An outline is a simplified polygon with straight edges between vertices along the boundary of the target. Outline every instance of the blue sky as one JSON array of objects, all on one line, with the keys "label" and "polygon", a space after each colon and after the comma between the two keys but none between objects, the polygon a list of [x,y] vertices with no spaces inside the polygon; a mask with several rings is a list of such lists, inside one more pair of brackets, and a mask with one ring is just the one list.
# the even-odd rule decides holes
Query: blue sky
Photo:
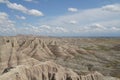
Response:
[{"label": "blue sky", "polygon": [[119,36],[120,34],[120,0],[0,0],[0,35],[7,35],[28,34],[38,35],[53,36]]}]

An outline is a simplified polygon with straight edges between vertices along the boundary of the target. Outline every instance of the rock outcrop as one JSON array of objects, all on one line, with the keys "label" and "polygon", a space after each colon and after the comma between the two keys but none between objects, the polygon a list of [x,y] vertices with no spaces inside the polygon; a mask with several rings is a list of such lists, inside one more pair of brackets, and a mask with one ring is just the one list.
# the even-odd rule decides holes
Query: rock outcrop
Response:
[{"label": "rock outcrop", "polygon": [[71,70],[71,69],[61,67],[63,66],[58,65],[53,62],[49,61],[46,62],[42,63],[32,66],[29,66],[21,65],[14,68],[5,73],[0,76],[0,80],[103,80],[103,75],[97,72],[87,73],[86,75],[86,73],[83,75],[79,75]]},{"label": "rock outcrop", "polygon": [[[55,38],[43,37],[18,36],[14,37],[0,37],[0,80],[119,80],[120,75],[120,60],[119,47],[118,45],[116,50],[115,50],[111,47],[115,47],[119,42],[116,41],[115,44],[112,40],[108,42],[107,41],[107,40],[102,39],[97,41],[97,39],[87,39],[68,38]],[[114,78],[114,77],[118,77],[119,78]]]},{"label": "rock outcrop", "polygon": [[75,54],[78,54],[76,50],[71,48],[71,49],[67,47],[63,46],[57,46],[54,42],[54,45],[52,41],[52,44],[50,40],[46,45],[45,41],[39,38],[29,37],[31,38],[25,38],[24,40],[24,36],[21,40],[21,37],[2,37],[0,41],[1,41],[0,50],[0,74],[2,73],[5,68],[9,67],[13,67],[19,65],[25,64],[28,65],[32,65],[38,63],[39,63],[40,60],[53,57],[57,56],[58,57],[74,57]]}]

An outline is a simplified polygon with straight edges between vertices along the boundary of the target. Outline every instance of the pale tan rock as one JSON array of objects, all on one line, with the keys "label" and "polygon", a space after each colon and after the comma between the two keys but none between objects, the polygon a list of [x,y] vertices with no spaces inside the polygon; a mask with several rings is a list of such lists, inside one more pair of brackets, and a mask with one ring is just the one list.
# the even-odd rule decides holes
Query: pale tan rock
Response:
[{"label": "pale tan rock", "polygon": [[85,75],[79,75],[74,72],[70,69],[66,68],[61,67],[63,66],[58,65],[51,61],[46,61],[48,62],[44,62],[33,66],[21,65],[17,66],[16,68],[12,69],[8,72],[3,74],[3,75],[0,76],[0,80],[103,80],[103,75],[97,72],[92,73]]},{"label": "pale tan rock", "polygon": [[[100,48],[104,49],[104,46],[99,46],[102,42],[98,43],[99,40],[97,41],[93,39],[91,40],[92,39],[86,40],[88,39],[83,40],[68,38],[69,39],[63,38],[52,38],[46,37],[48,38],[29,36],[18,36],[14,37],[0,37],[0,80],[103,80],[104,76],[102,74],[106,75],[107,72],[110,77],[112,72],[113,75],[115,72],[114,71],[115,69],[116,73],[117,77],[119,77],[119,52],[115,53],[116,52],[112,52],[115,54],[109,54],[109,52],[105,54],[103,50],[101,51],[103,52],[99,53],[90,48],[93,48],[88,46],[93,46],[93,45],[101,47]],[[81,74],[77,73],[81,71],[88,71],[85,73]],[[86,49],[81,47],[82,44],[86,45],[87,45]],[[57,63],[56,65],[54,62],[48,61],[52,59]],[[114,80],[115,79],[119,80],[119,78],[110,78],[110,79]],[[89,69],[89,64],[92,65],[91,69]],[[42,63],[42,61],[47,61],[49,62]],[[109,78],[109,77],[105,79],[105,80],[109,80]],[[63,65],[61,66],[57,64],[59,64]],[[100,72],[96,72],[96,70],[98,71]],[[78,72],[74,72],[74,71],[78,71]],[[69,67],[67,68],[66,68],[64,67]],[[72,69],[68,69],[68,68],[70,68]],[[94,70],[93,71],[93,72],[90,71]],[[97,49],[99,48],[94,48]]]}]

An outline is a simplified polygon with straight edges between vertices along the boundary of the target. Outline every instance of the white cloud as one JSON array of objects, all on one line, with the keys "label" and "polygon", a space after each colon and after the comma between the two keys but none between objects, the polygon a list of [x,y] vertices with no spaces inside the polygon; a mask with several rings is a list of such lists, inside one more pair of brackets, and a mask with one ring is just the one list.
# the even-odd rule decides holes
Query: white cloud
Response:
[{"label": "white cloud", "polygon": [[103,29],[101,30],[106,29],[103,25],[96,23],[93,24],[87,27],[93,30],[94,29]]},{"label": "white cloud", "polygon": [[0,34],[3,34],[1,33],[6,34],[13,34],[11,33],[15,34],[16,29],[13,21],[10,20],[8,14],[4,13],[5,12],[0,12]]},{"label": "white cloud", "polygon": [[100,33],[105,32],[110,30],[105,26],[101,25],[103,24],[97,23],[92,23],[90,24],[89,24],[80,29],[78,29],[78,31],[85,32],[89,33],[94,32],[97,34],[98,32],[102,32]]},{"label": "white cloud", "polygon": [[12,3],[7,0],[3,1],[1,1],[1,3],[5,3],[6,4],[8,8],[16,10],[29,15],[38,16],[43,16],[43,13],[41,11],[34,9],[29,9],[24,6],[20,4],[14,3]]},{"label": "white cloud", "polygon": [[0,3],[4,3],[8,0],[0,0]]},{"label": "white cloud", "polygon": [[18,19],[25,20],[26,18],[27,17],[21,16],[16,15],[17,20]]},{"label": "white cloud", "polygon": [[77,21],[73,20],[72,21],[71,19],[70,24],[77,24]]},{"label": "white cloud", "polygon": [[0,0],[0,3],[4,2],[4,0]]},{"label": "white cloud", "polygon": [[39,27],[47,29],[51,29],[51,27],[47,25],[42,25]]},{"label": "white cloud", "polygon": [[40,27],[30,24],[26,24],[26,23],[22,25],[22,27],[17,28],[17,34],[33,34],[37,35],[41,33],[43,31]]},{"label": "white cloud", "polygon": [[33,9],[29,10],[28,9],[28,13],[31,15],[38,16],[44,16],[43,13],[37,10]]},{"label": "white cloud", "polygon": [[7,7],[15,10],[22,11],[20,12],[26,13],[28,9],[22,5],[21,4],[13,3],[8,2],[7,5]]},{"label": "white cloud", "polygon": [[93,24],[89,24],[85,26],[83,26],[83,27],[76,30],[73,30],[73,32],[77,33],[81,32],[85,32],[83,33],[88,32],[88,33],[91,32],[102,32],[107,30],[106,27],[98,23],[91,23]]},{"label": "white cloud", "polygon": [[76,8],[68,8],[68,11],[73,12],[77,12],[79,10]]},{"label": "white cloud", "polygon": [[[24,33],[27,33],[25,32],[29,33],[33,34],[32,33],[36,34],[35,33],[37,34],[46,33],[52,33],[50,34],[55,33],[57,33],[55,34],[60,33],[64,33],[68,32],[68,30],[62,27],[52,27],[48,25],[44,25],[36,26],[29,24],[24,24],[25,27],[21,28],[21,31]],[[24,31],[24,32],[23,32],[23,31]]]},{"label": "white cloud", "polygon": [[[120,27],[119,25],[120,21],[120,15],[119,17],[120,13],[119,12],[117,13],[112,12],[108,11],[104,11],[103,8],[103,7],[99,8],[95,8],[84,10],[82,10],[72,14],[62,15],[64,16],[58,16],[55,18],[48,20],[44,21],[46,20],[40,21],[40,24],[46,24],[52,26],[52,28],[56,28],[56,26],[61,26],[67,30],[70,34],[74,34],[74,32],[79,32],[77,33],[81,35],[88,34],[89,36],[89,33],[95,33],[92,35],[97,35],[98,32],[102,34],[106,33],[106,34],[110,33],[111,29],[111,27],[115,26]],[[75,24],[76,25],[71,25],[71,24]],[[114,29],[113,32],[116,32]]]},{"label": "white cloud", "polygon": [[25,0],[23,1],[29,2],[38,3],[38,0]]},{"label": "white cloud", "polygon": [[37,33],[41,32],[41,29],[39,27],[31,26],[33,27],[29,28],[31,31],[31,32],[35,33],[33,32]]},{"label": "white cloud", "polygon": [[[119,27],[120,21],[120,15],[119,17],[120,13],[119,12],[109,11],[105,11],[104,12],[103,7],[99,8],[96,8],[90,9],[79,11],[75,13],[71,14],[67,14],[62,16],[58,16],[54,18],[50,19],[47,19],[49,18],[43,20],[42,22],[42,20],[39,22],[33,23],[17,28],[17,33],[22,34],[22,33],[25,34],[41,34],[39,35],[45,34],[49,32],[50,33],[46,35],[59,35],[63,34],[63,35],[65,34],[72,35],[76,34],[80,36],[82,35],[82,36],[86,35],[90,35],[92,34],[93,36],[99,34],[99,35],[103,35],[105,34],[109,35],[109,33],[114,33],[118,32],[117,34],[119,33],[120,35],[120,25]],[[0,26],[4,24],[1,23],[7,23],[3,25],[5,26],[9,26],[6,24],[11,23],[12,26],[13,24],[13,27],[10,28],[14,28],[14,21],[13,23],[8,17],[8,15],[4,14],[3,13],[1,17],[0,15],[0,20],[1,20]],[[2,29],[0,28],[1,32],[3,30],[4,32],[5,27]],[[71,25],[71,24],[75,24],[76,25]],[[36,14],[35,12],[34,16]],[[4,22],[2,22],[3,20],[4,20]],[[5,22],[5,21],[9,21],[7,22]],[[8,28],[9,30],[11,29],[9,28]],[[2,17],[5,16],[7,17]],[[23,8],[22,10],[24,10]],[[19,17],[21,17],[20,15]],[[33,12],[34,14],[34,11]]]},{"label": "white cloud", "polygon": [[[53,34],[66,33],[68,32],[68,30],[62,27],[54,27],[46,24],[40,25],[36,25],[24,23],[22,28],[19,29],[21,30],[17,33],[21,33],[21,32],[25,34],[40,34],[38,35],[43,34],[50,35]],[[48,34],[48,33],[49,33],[50,34]]]},{"label": "white cloud", "polygon": [[0,18],[5,19],[9,16],[5,13],[3,12],[2,12],[0,12]]},{"label": "white cloud", "polygon": [[[18,33],[20,34],[29,34],[42,35],[48,35],[49,32],[49,36],[51,33],[60,33],[62,31],[60,30],[56,30],[56,28],[52,28],[51,26],[47,25],[39,25],[41,26],[37,25],[36,25],[24,23],[23,25],[24,26],[18,29],[19,30]],[[57,32],[58,31],[60,32]],[[22,32],[23,33],[21,33],[21,32]]]},{"label": "white cloud", "polygon": [[107,5],[102,7],[103,10],[111,11],[116,12],[120,12],[120,4],[114,4],[110,5]]},{"label": "white cloud", "polygon": [[117,27],[112,27],[111,30],[114,31],[120,31],[120,26],[119,28]]},{"label": "white cloud", "polygon": [[65,32],[64,33],[68,32],[68,30],[62,27],[55,27],[53,30],[53,32],[57,33],[61,32]]},{"label": "white cloud", "polygon": [[23,1],[31,2],[34,0],[25,0]]}]

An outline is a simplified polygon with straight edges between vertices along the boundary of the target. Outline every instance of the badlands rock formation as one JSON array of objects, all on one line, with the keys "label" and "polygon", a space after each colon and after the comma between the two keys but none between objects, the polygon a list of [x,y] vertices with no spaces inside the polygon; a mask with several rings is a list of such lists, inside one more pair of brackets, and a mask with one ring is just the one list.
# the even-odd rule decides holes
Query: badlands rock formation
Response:
[{"label": "badlands rock formation", "polygon": [[88,80],[86,79],[91,80],[103,80],[103,76],[99,73],[98,72],[94,72],[89,74],[83,75],[79,75],[71,70],[71,69],[64,68],[59,65],[58,65],[53,62],[49,61],[47,62],[42,63],[32,66],[28,66],[22,65],[15,67],[17,68],[12,69],[8,72],[3,74],[0,78],[2,80]]},{"label": "badlands rock formation", "polygon": [[117,50],[116,51],[116,46],[120,44],[120,40],[119,38],[115,39],[111,39],[101,38],[100,39],[94,38],[93,39],[89,38],[54,38],[44,37],[24,36],[16,36],[14,37],[0,37],[0,80],[119,80],[120,74],[120,52],[117,46]]}]

